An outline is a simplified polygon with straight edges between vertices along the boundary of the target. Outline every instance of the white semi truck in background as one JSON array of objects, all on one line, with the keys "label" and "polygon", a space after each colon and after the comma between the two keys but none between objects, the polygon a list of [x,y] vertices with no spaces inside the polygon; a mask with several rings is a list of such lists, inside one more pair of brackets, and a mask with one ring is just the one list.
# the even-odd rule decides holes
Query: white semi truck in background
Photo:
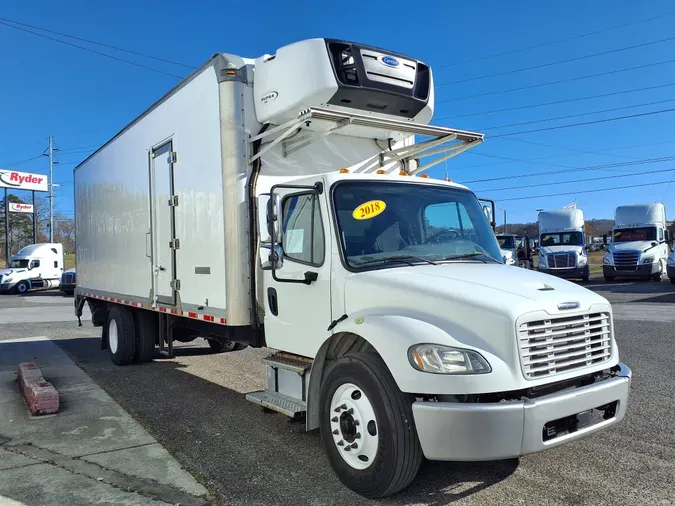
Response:
[{"label": "white semi truck in background", "polygon": [[603,259],[603,273],[606,281],[612,281],[619,277],[652,279],[660,281],[667,270],[667,260],[669,253],[670,232],[666,228],[666,211],[663,203],[658,202],[649,204],[624,205],[616,208],[611,242]]},{"label": "white semi truck in background", "polygon": [[63,245],[59,243],[40,243],[26,246],[10,258],[6,269],[0,269],[0,293],[16,293],[23,294],[33,290],[41,290],[59,287],[64,266]]},{"label": "white semi truck in background", "polygon": [[566,278],[578,278],[584,281],[589,281],[590,272],[586,242],[585,222],[582,210],[574,208],[544,211],[538,213],[539,238],[539,248],[538,271]]},{"label": "white semi truck in background", "polygon": [[424,170],[484,141],[482,134],[429,125],[435,107],[432,70],[421,61],[382,49],[338,40],[310,39],[280,48],[275,54],[252,59],[218,53],[74,169],[77,240],[76,316],[89,304],[93,325],[102,327],[102,344],[118,366],[150,360],[156,347],[171,355],[174,342],[202,337],[274,349],[266,360],[268,389],[246,395],[250,401],[293,417],[304,417],[307,430],[319,429],[330,463],[343,484],[366,497],[381,497],[400,491],[415,478],[422,459],[466,461],[511,458],[555,447],[614,425],[625,416],[631,379],[630,368],[620,363],[610,304],[603,297],[569,282],[504,265],[495,236],[476,196],[464,186],[427,177]]}]

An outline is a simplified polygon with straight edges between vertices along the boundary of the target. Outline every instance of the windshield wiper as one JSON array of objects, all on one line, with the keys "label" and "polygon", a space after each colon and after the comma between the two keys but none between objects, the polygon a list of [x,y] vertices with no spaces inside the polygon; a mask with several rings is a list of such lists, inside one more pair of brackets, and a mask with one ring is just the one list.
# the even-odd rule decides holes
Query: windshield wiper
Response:
[{"label": "windshield wiper", "polygon": [[413,260],[421,261],[433,265],[437,265],[437,263],[426,258],[420,256],[410,255],[399,255],[397,256],[371,259],[360,262],[356,265],[358,266],[376,263],[381,262],[385,263],[388,262],[402,262],[407,263],[410,265],[415,265]]},{"label": "windshield wiper", "polygon": [[473,252],[464,254],[446,257],[442,259],[443,261],[452,260],[458,260],[470,258],[483,257],[483,259],[491,261],[497,263],[502,263],[486,254],[481,252]]}]

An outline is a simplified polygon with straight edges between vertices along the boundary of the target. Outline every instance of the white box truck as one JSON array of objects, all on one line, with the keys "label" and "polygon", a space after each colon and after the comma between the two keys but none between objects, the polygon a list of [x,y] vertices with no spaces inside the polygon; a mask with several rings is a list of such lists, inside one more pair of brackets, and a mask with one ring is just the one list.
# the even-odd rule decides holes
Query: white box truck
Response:
[{"label": "white box truck", "polygon": [[26,246],[10,258],[6,269],[0,269],[0,293],[17,293],[22,294],[35,290],[41,290],[59,287],[64,265],[63,246],[59,243],[40,243]]},{"label": "white box truck", "polygon": [[426,177],[424,170],[483,141],[482,134],[429,125],[434,103],[433,73],[423,62],[390,51],[338,40],[314,39],[294,43],[254,60],[218,53],[75,168],[77,259],[76,316],[87,302],[94,325],[103,327],[102,344],[118,366],[150,360],[156,345],[170,354],[174,342],[204,337],[214,342],[235,342],[277,350],[266,360],[268,389],[246,395],[250,401],[293,417],[304,417],[307,430],[320,429],[330,464],[345,485],[366,497],[383,497],[403,489],[415,478],[422,459],[467,461],[511,458],[555,447],[614,425],[625,416],[631,378],[630,369],[619,361],[610,303],[602,297],[571,282],[504,265],[495,236],[476,196],[465,186]]},{"label": "white box truck", "polygon": [[539,238],[538,271],[566,278],[577,278],[585,281],[589,281],[590,271],[588,260],[588,252],[586,244],[585,222],[582,210],[574,208],[544,211],[538,213]]},{"label": "white box truck", "polygon": [[666,274],[669,249],[670,232],[666,228],[666,213],[664,204],[659,202],[648,204],[623,205],[616,208],[611,242],[608,247],[608,251],[603,258],[603,273],[606,281],[612,281],[619,277],[651,279],[658,281]]}]

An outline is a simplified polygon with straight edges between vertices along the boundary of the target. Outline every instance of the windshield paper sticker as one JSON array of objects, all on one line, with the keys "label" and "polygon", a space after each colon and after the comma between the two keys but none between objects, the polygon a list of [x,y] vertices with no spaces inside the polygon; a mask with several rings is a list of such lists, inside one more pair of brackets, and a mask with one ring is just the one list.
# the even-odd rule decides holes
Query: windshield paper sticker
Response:
[{"label": "windshield paper sticker", "polygon": [[362,204],[355,209],[352,214],[354,219],[363,220],[370,219],[382,213],[386,208],[386,203],[381,200],[372,200]]}]

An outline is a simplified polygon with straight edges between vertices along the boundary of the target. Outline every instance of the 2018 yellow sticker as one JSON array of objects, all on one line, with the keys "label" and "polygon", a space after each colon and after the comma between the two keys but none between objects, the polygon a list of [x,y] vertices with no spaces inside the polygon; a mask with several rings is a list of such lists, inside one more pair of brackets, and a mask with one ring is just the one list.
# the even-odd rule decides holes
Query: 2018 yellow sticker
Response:
[{"label": "2018 yellow sticker", "polygon": [[352,214],[355,219],[360,220],[370,219],[382,213],[386,208],[386,203],[381,200],[372,200],[362,204],[355,209]]}]

